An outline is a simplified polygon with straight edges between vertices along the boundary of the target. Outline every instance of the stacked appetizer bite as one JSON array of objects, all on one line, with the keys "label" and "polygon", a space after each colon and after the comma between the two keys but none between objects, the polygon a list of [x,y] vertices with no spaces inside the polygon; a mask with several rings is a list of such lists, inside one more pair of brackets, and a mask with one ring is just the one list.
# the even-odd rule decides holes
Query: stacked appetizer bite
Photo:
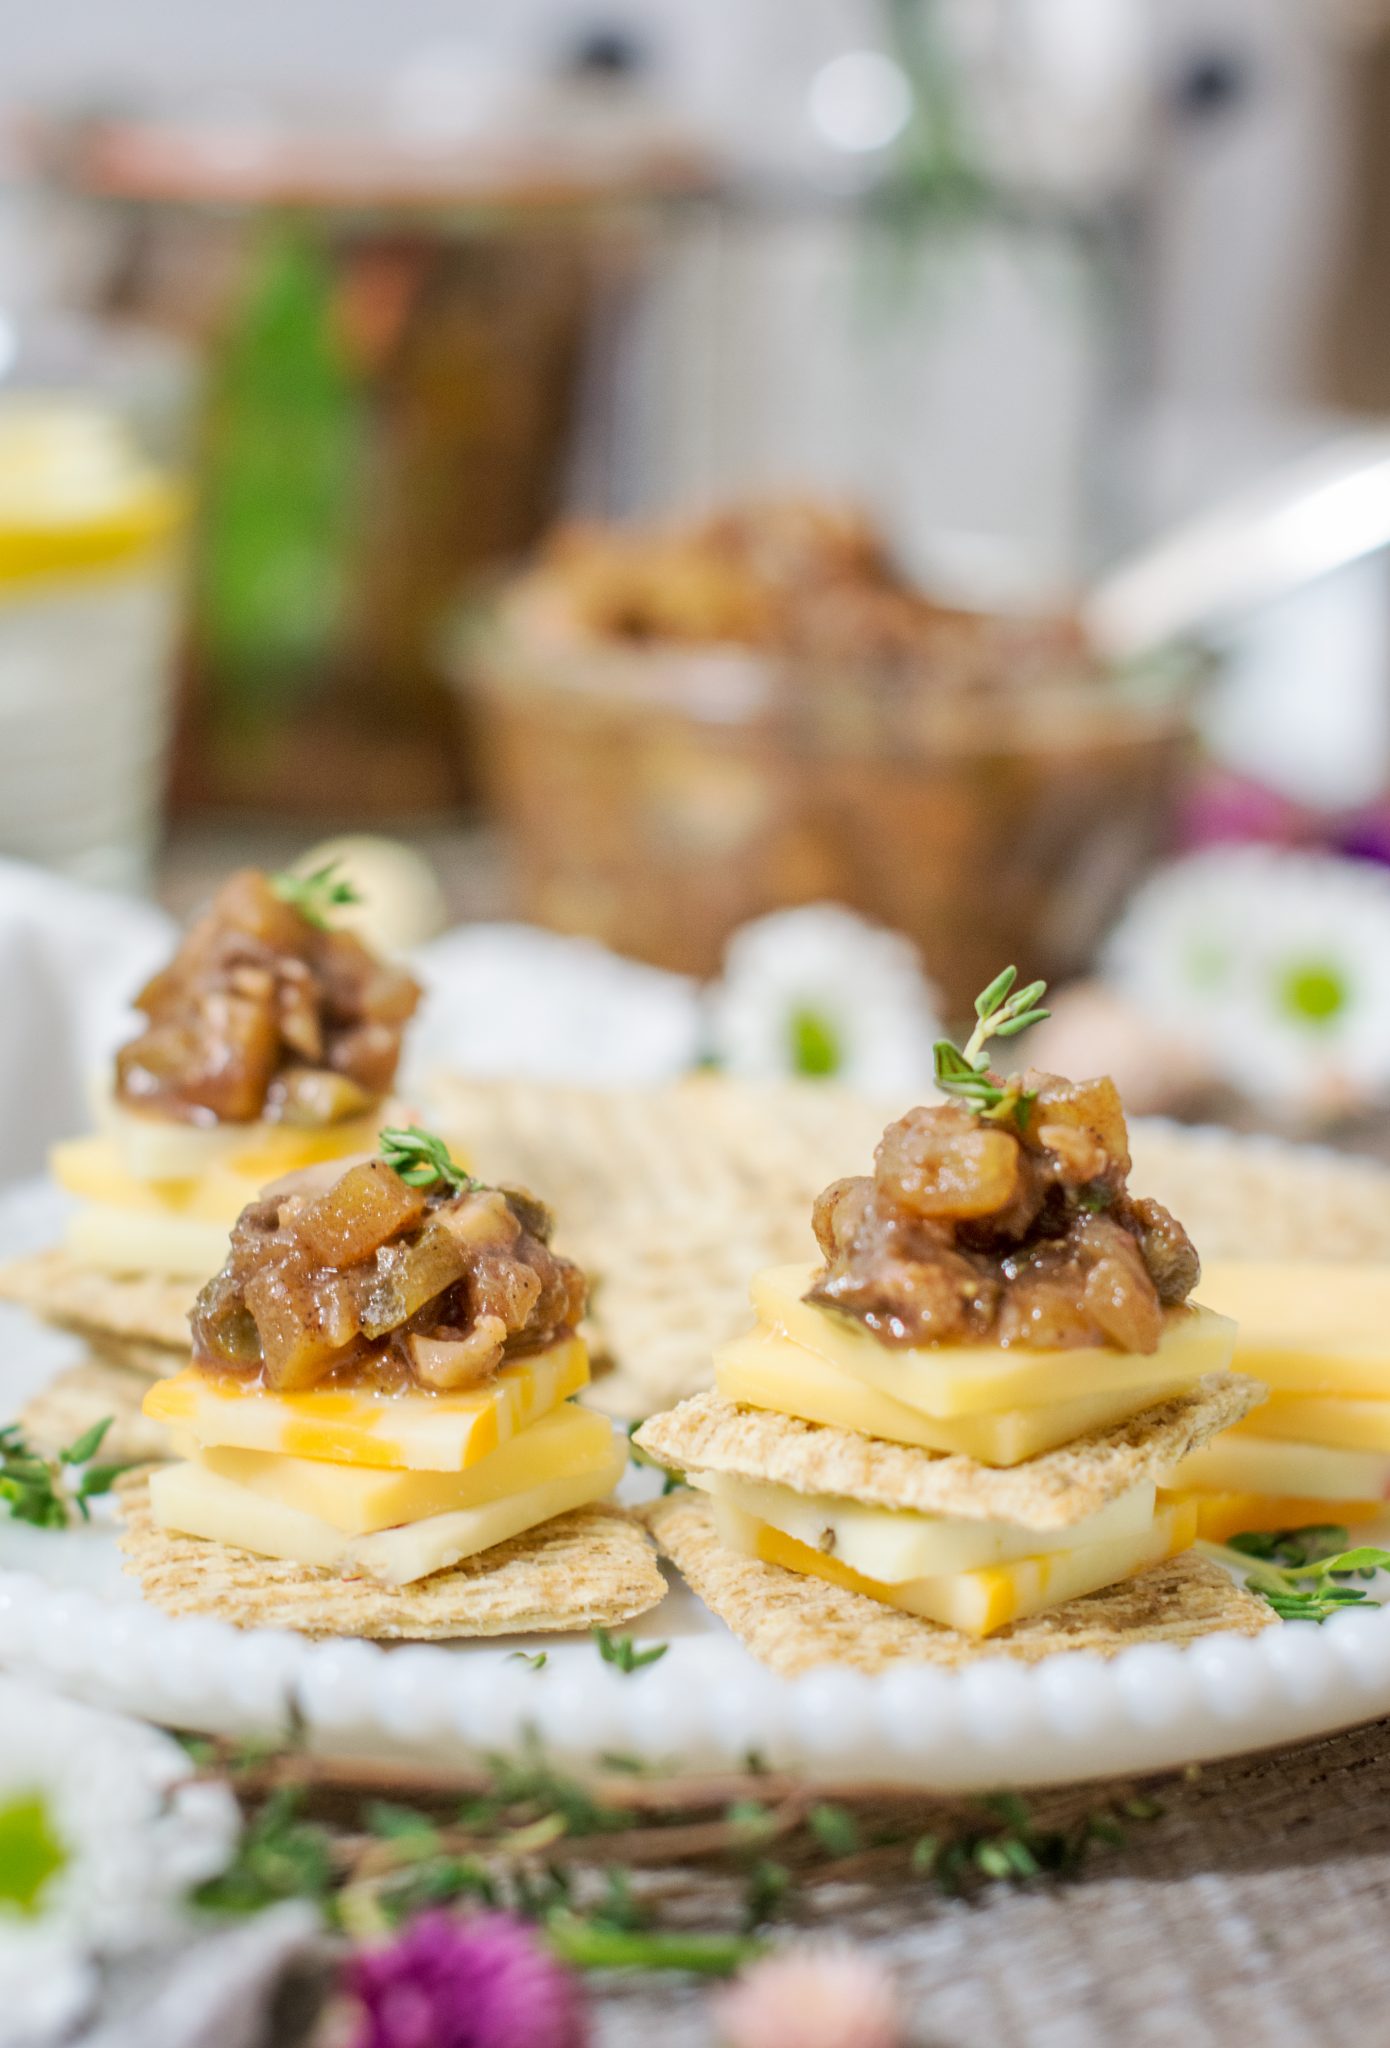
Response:
[{"label": "stacked appetizer bite", "polygon": [[51,1158],[53,1176],[75,1199],[62,1246],[14,1263],[0,1273],[0,1293],[87,1337],[101,1359],[147,1372],[173,1370],[188,1354],[187,1312],[196,1289],[222,1262],[229,1228],[263,1185],[285,1173],[373,1148],[381,1125],[402,1119],[390,1101],[405,1027],[422,994],[409,972],[376,956],[356,936],[330,926],[335,907],[353,899],[351,890],[326,868],[309,877],[246,870],[232,875],[187,934],[171,962],[134,999],[145,1026],[120,1052],[98,1110],[99,1134],[57,1145]]},{"label": "stacked appetizer bite", "polygon": [[965,1048],[937,1047],[944,1106],[914,1109],[883,1134],[872,1176],[839,1181],[822,1193],[813,1216],[823,1265],[765,1272],[753,1288],[758,1327],[717,1354],[717,1388],[645,1423],[636,1443],[691,1484],[650,1511],[658,1538],[698,1591],[765,1658],[787,1671],[836,1656],[870,1669],[904,1655],[950,1662],[984,1644],[1032,1656],[1077,1639],[1106,1650],[1145,1635],[1179,1639],[1217,1627],[1260,1628],[1270,1617],[1207,1561],[1188,1555],[1196,1534],[1196,1507],[1159,1491],[1159,1478],[1261,1399],[1258,1384],[1229,1374],[1235,1326],[1191,1301],[1199,1260],[1181,1225],[1156,1203],[1129,1193],[1127,1126],[1113,1083],[991,1073],[983,1046],[1036,1020],[1042,984],[1016,991],[1010,969],[979,998],[977,1028]]},{"label": "stacked appetizer bite", "polygon": [[1235,1363],[1270,1386],[1270,1396],[1254,1417],[1183,1460],[1169,1481],[1192,1498],[1202,1536],[1221,1541],[1239,1532],[1276,1530],[1316,1524],[1364,1527],[1384,1522],[1390,1500],[1390,1347],[1385,1328],[1390,1296],[1383,1267],[1231,1261],[1213,1264],[1204,1280],[1203,1293],[1238,1323]]},{"label": "stacked appetizer bite", "polygon": [[238,1218],[223,1267],[201,1292],[192,1316],[193,1364],[148,1390],[145,1412],[170,1428],[181,1458],[127,1489],[125,1546],[149,1598],[175,1612],[208,1611],[235,1622],[275,1621],[316,1633],[429,1636],[572,1628],[629,1618],[659,1600],[665,1587],[642,1532],[617,1510],[599,1508],[625,1467],[626,1447],[606,1419],[569,1400],[589,1379],[579,1330],[586,1295],[582,1272],[550,1247],[550,1215],[533,1197],[472,1181],[438,1139],[413,1128],[383,1132],[380,1156],[304,1170],[268,1188]]}]

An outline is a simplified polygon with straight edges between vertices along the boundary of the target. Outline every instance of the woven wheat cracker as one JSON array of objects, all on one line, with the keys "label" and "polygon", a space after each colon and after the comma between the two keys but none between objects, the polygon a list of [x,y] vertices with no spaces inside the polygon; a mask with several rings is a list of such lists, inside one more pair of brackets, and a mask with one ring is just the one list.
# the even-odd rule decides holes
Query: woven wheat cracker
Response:
[{"label": "woven wheat cracker", "polygon": [[147,1377],[94,1356],[63,1371],[25,1404],[18,1419],[26,1440],[46,1454],[55,1455],[101,1421],[111,1422],[101,1445],[102,1462],[132,1463],[163,1460],[170,1455],[166,1427],[144,1416],[140,1405],[150,1383]]},{"label": "woven wheat cracker", "polygon": [[573,1511],[449,1569],[399,1588],[258,1556],[208,1541],[164,1533],[152,1521],[146,1480],[135,1477],[121,1485],[122,1551],[148,1602],[173,1615],[207,1615],[244,1627],[280,1627],[312,1636],[349,1636],[388,1640],[438,1640],[587,1630],[628,1621],[657,1605],[667,1588],[641,1522],[620,1509],[602,1504]]},{"label": "woven wheat cracker", "polygon": [[1266,1396],[1259,1382],[1222,1372],[1149,1409],[1009,1468],[994,1468],[958,1454],[938,1454],[763,1410],[740,1408],[717,1393],[700,1394],[645,1423],[634,1436],[638,1448],[673,1471],[726,1474],[783,1485],[803,1494],[839,1496],[890,1509],[1010,1523],[1039,1531],[1069,1527],[1093,1514],[1140,1482],[1148,1480],[1239,1420]]},{"label": "woven wheat cracker", "polygon": [[0,1265],[0,1298],[24,1307],[47,1321],[103,1340],[161,1347],[186,1355],[190,1346],[188,1317],[197,1289],[194,1283],[151,1275],[114,1275],[84,1265],[57,1247]]},{"label": "woven wheat cracker", "polygon": [[902,1612],[863,1595],[731,1552],[719,1542],[709,1501],[683,1489],[643,1510],[656,1541],[700,1599],[758,1659],[786,1678],[829,1663],[874,1675],[906,1661],[955,1668],[989,1657],[1007,1656],[1032,1662],[1061,1651],[1086,1650],[1107,1656],[1140,1643],[1184,1644],[1220,1631],[1252,1635],[1276,1621],[1268,1605],[1238,1587],[1219,1566],[1189,1552],[1119,1584],[1020,1621],[981,1641]]}]

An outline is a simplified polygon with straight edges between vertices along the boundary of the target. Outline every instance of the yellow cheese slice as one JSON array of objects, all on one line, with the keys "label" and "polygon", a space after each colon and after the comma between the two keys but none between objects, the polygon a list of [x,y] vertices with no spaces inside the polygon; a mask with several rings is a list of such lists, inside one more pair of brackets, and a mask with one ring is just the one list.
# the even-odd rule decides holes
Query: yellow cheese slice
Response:
[{"label": "yellow cheese slice", "polygon": [[1227,1431],[1182,1461],[1162,1478],[1165,1486],[1185,1491],[1293,1496],[1322,1501],[1374,1501],[1390,1499],[1390,1456],[1266,1437],[1243,1429]]},{"label": "yellow cheese slice", "polygon": [[1117,1391],[1105,1390],[1033,1407],[946,1419],[928,1416],[857,1379],[783,1335],[762,1328],[724,1344],[714,1352],[717,1390],[738,1404],[773,1411],[883,1439],[969,1457],[992,1466],[1008,1467],[1152,1406],[1191,1382],[1187,1374]]},{"label": "yellow cheese slice", "polygon": [[155,1520],[163,1529],[263,1555],[398,1586],[421,1579],[508,1540],[560,1514],[609,1495],[626,1465],[626,1448],[609,1427],[606,1443],[573,1469],[504,1497],[373,1534],[349,1536],[317,1517],[260,1494],[196,1463],[164,1465],[150,1479],[150,1501]]},{"label": "yellow cheese slice", "polygon": [[609,1447],[613,1429],[605,1416],[565,1403],[538,1419],[462,1472],[413,1471],[339,1464],[222,1447],[193,1453],[201,1467],[261,1497],[315,1517],[346,1535],[363,1535],[483,1504],[586,1468]]},{"label": "yellow cheese slice", "polygon": [[752,1518],[715,1502],[715,1516],[721,1539],[729,1548],[789,1570],[819,1578],[980,1639],[1010,1623],[1128,1578],[1191,1546],[1196,1532],[1196,1509],[1191,1503],[1177,1502],[1160,1508],[1144,1531],[1126,1538],[1048,1555],[1032,1556],[980,1570],[892,1585],[876,1581]]},{"label": "yellow cheese slice", "polygon": [[65,1142],[52,1149],[51,1164],[55,1177],[73,1192],[98,1201],[136,1203],[143,1196],[184,1201],[196,1196],[202,1184],[224,1182],[223,1199],[234,1185],[251,1185],[253,1194],[270,1181],[302,1168],[376,1148],[379,1129],[394,1119],[399,1105],[384,1103],[371,1113],[322,1128],[303,1128],[264,1121],[202,1126],[131,1112],[108,1100],[98,1107],[101,1135]]},{"label": "yellow cheese slice", "polygon": [[977,1570],[997,1563],[1097,1545],[1146,1533],[1154,1520],[1156,1490],[1152,1482],[1139,1484],[1103,1509],[1064,1530],[1041,1532],[1006,1523],[888,1510],[837,1497],[799,1494],[783,1486],[720,1473],[691,1478],[718,1502],[729,1505],[864,1576],[894,1586],[914,1580]]},{"label": "yellow cheese slice", "polygon": [[1384,1502],[1314,1500],[1296,1496],[1266,1496],[1228,1493],[1186,1495],[1197,1509],[1199,1537],[1222,1543],[1245,1531],[1275,1531],[1321,1524],[1335,1524],[1357,1532],[1385,1521],[1387,1510]]},{"label": "yellow cheese slice", "polygon": [[1274,1394],[1259,1410],[1258,1431],[1261,1436],[1288,1439],[1350,1449],[1390,1453],[1390,1399],[1285,1394]]},{"label": "yellow cheese slice", "polygon": [[350,1389],[316,1389],[287,1396],[204,1374],[192,1367],[150,1387],[142,1404],[146,1415],[192,1437],[202,1447],[227,1447],[368,1466],[456,1473],[465,1470],[588,1383],[587,1351],[579,1338],[570,1338],[532,1356],[504,1366],[482,1386],[455,1394],[380,1394]]},{"label": "yellow cheese slice", "polygon": [[1212,1308],[1235,1319],[1239,1326],[1235,1357],[1236,1369],[1259,1379],[1278,1392],[1390,1399],[1390,1265],[1203,1261],[1202,1295]]},{"label": "yellow cheese slice", "polygon": [[197,1287],[219,1271],[227,1256],[230,1222],[205,1221],[186,1213],[156,1214],[139,1208],[84,1204],[69,1213],[63,1239],[69,1253],[84,1265],[115,1275],[150,1275],[189,1282],[190,1300]]},{"label": "yellow cheese slice", "polygon": [[897,1347],[884,1344],[851,1319],[817,1308],[802,1299],[815,1269],[795,1266],[768,1269],[757,1276],[750,1292],[762,1325],[782,1333],[838,1369],[934,1419],[974,1416],[1068,1400],[1098,1393],[1146,1388],[1159,1381],[1181,1386],[1229,1366],[1235,1342],[1235,1326],[1204,1308],[1172,1312],[1157,1351],[1151,1354],[1122,1352],[1108,1347],[1045,1351],[993,1345]]}]

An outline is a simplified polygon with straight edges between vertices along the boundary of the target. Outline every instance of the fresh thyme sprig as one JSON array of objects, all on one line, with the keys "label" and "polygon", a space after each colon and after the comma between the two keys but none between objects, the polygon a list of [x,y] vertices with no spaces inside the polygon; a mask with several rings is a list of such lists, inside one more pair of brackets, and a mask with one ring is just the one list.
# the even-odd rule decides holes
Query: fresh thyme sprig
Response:
[{"label": "fresh thyme sprig", "polygon": [[667,1652],[670,1645],[663,1643],[639,1652],[630,1636],[614,1636],[601,1627],[594,1630],[594,1641],[604,1662],[612,1665],[625,1675],[630,1675],[659,1661]]},{"label": "fresh thyme sprig", "polygon": [[1369,1597],[1365,1589],[1344,1583],[1353,1576],[1372,1580],[1378,1571],[1390,1569],[1390,1551],[1373,1546],[1337,1548],[1338,1539],[1345,1545],[1346,1531],[1336,1525],[1322,1524],[1274,1532],[1246,1532],[1231,1538],[1227,1545],[1203,1543],[1199,1547],[1220,1561],[1238,1565],[1245,1571],[1247,1588],[1265,1599],[1281,1619],[1323,1622],[1344,1607],[1361,1604]]},{"label": "fresh thyme sprig", "polygon": [[305,876],[292,870],[278,871],[270,876],[270,886],[279,899],[294,909],[318,930],[329,930],[332,922],[330,913],[333,909],[357,904],[362,900],[360,892],[351,880],[338,872],[341,863],[334,859]]},{"label": "fresh thyme sprig", "polygon": [[441,1184],[454,1193],[470,1191],[481,1185],[452,1159],[445,1141],[413,1125],[406,1128],[386,1128],[380,1132],[381,1156],[406,1184],[419,1189]]},{"label": "fresh thyme sprig", "polygon": [[[128,1463],[97,1464],[93,1462],[114,1418],[108,1417],[93,1425],[54,1457],[45,1456],[29,1447],[17,1423],[0,1428],[0,1496],[12,1518],[40,1527],[67,1528],[75,1519],[90,1520],[90,1500],[109,1491]],[[75,1485],[68,1475],[80,1468]]]},{"label": "fresh thyme sprig", "polygon": [[985,1048],[990,1039],[1010,1039],[1051,1014],[1039,1005],[1048,985],[1040,979],[1016,991],[1017,968],[1009,966],[976,998],[976,1024],[963,1049],[944,1039],[934,1045],[935,1081],[943,1093],[958,1097],[980,1116],[991,1121],[1025,1124],[1034,1095],[1023,1088],[1019,1077],[1013,1075],[1000,1085],[991,1078]]}]

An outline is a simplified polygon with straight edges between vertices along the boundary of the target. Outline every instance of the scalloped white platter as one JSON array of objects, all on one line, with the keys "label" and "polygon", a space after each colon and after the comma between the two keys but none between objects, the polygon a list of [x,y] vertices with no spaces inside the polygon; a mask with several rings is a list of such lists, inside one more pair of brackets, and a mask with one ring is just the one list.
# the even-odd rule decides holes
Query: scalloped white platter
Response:
[{"label": "scalloped white platter", "polygon": [[[286,1630],[241,1631],[214,1619],[173,1619],[149,1607],[122,1571],[111,1522],[102,1515],[87,1529],[51,1533],[0,1519],[0,1665],[70,1695],[185,1730],[263,1736],[297,1725],[319,1751],[444,1766],[513,1748],[533,1733],[557,1760],[579,1769],[612,1754],[691,1774],[742,1770],[750,1756],[839,1785],[881,1783],[963,1792],[1139,1775],[1322,1736],[1390,1713],[1390,1607],[1346,1611],[1322,1626],[1287,1624],[1250,1639],[1217,1635],[1187,1649],[1145,1644],[1106,1661],[1088,1653],[1062,1653],[1030,1667],[992,1658],[958,1674],[909,1665],[875,1678],[831,1667],[788,1682],[758,1665],[686,1589],[674,1585],[660,1607],[630,1626],[637,1643],[670,1645],[662,1659],[627,1676],[604,1663],[587,1637],[384,1647],[354,1639],[312,1642]],[[79,1348],[13,1309],[0,1309],[0,1411],[6,1419]],[[61,1197],[39,1182],[0,1197],[0,1258],[51,1241],[61,1219]],[[545,1668],[533,1671],[512,1652],[546,1650]],[[634,1495],[651,1475],[633,1474]]]}]

